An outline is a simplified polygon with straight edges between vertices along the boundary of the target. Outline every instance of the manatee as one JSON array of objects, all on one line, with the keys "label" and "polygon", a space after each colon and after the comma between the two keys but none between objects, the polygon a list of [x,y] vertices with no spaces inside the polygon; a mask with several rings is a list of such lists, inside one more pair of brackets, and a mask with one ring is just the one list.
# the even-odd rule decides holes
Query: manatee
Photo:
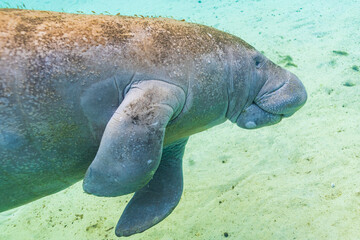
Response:
[{"label": "manatee", "polygon": [[183,190],[182,159],[189,136],[229,120],[244,129],[253,129],[278,123],[283,118],[290,116],[305,104],[307,96],[304,86],[295,75],[273,63],[258,51],[239,38],[207,26],[164,18],[150,18],[121,16],[87,15],[13,9],[0,9],[0,211],[5,211],[59,191],[84,178],[83,188],[86,193],[107,197],[112,197],[135,193],[122,214],[115,231],[117,236],[127,236],[142,232],[160,222],[172,212],[180,200]]}]

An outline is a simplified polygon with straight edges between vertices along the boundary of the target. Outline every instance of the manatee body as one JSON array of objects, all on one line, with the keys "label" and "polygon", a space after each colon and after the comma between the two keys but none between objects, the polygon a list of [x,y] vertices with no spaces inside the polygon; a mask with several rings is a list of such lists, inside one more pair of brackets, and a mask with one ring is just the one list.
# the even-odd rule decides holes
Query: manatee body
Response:
[{"label": "manatee body", "polygon": [[117,236],[126,236],[146,230],[168,216],[178,203],[182,193],[182,158],[187,140],[189,136],[221,123],[228,119],[243,128],[250,129],[274,124],[291,115],[303,105],[307,98],[305,88],[296,76],[274,64],[252,47],[239,38],[206,26],[163,18],[140,18],[120,16],[91,16],[39,11],[0,9],[0,211],[5,211],[66,188],[85,176],[83,184],[85,192],[101,196],[118,196],[136,192],[121,217],[116,229]]}]

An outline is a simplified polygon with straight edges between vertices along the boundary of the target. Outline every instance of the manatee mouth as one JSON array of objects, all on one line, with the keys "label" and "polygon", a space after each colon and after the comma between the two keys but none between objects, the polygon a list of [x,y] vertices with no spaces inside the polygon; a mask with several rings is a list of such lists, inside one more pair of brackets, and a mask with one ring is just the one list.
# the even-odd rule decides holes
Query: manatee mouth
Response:
[{"label": "manatee mouth", "polygon": [[273,113],[266,111],[259,107],[256,103],[252,103],[251,105],[244,110],[243,111],[239,116],[236,121],[237,125],[242,128],[247,129],[254,129],[266,126],[269,126],[278,123],[282,120],[283,117],[287,117],[283,114],[279,114]]}]

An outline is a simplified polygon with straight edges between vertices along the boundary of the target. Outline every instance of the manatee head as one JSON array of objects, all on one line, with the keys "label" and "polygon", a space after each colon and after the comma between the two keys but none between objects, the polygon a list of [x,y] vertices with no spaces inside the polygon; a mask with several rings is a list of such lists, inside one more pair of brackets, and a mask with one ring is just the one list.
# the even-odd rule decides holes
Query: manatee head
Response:
[{"label": "manatee head", "polygon": [[288,117],[292,115],[305,104],[307,98],[307,94],[304,86],[299,79],[295,75],[272,62],[260,53],[254,49],[247,50],[247,54],[251,72],[248,76],[247,81],[251,82],[247,86],[250,88],[248,92],[248,99],[237,118],[232,120],[240,127],[247,129],[253,129],[278,123],[284,117]]}]

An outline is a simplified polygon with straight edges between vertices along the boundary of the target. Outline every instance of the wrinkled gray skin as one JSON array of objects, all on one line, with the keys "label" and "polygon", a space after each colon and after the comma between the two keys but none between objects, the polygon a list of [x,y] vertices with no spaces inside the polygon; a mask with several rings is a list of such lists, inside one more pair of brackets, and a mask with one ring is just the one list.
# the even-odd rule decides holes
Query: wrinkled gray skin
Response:
[{"label": "wrinkled gray skin", "polygon": [[248,44],[236,37],[209,27],[174,20],[108,16],[92,16],[47,12],[1,9],[0,14],[0,119],[0,211],[8,210],[65,188],[81,179],[87,169],[83,184],[85,192],[101,196],[118,196],[135,192],[122,215],[116,229],[116,236],[127,236],[144,231],[162,220],[171,213],[179,201],[182,193],[182,158],[187,140],[189,136],[221,123],[228,119],[243,128],[250,129],[276,124],[284,117],[290,116],[305,103],[307,96],[303,85],[296,76],[273,63]]}]

